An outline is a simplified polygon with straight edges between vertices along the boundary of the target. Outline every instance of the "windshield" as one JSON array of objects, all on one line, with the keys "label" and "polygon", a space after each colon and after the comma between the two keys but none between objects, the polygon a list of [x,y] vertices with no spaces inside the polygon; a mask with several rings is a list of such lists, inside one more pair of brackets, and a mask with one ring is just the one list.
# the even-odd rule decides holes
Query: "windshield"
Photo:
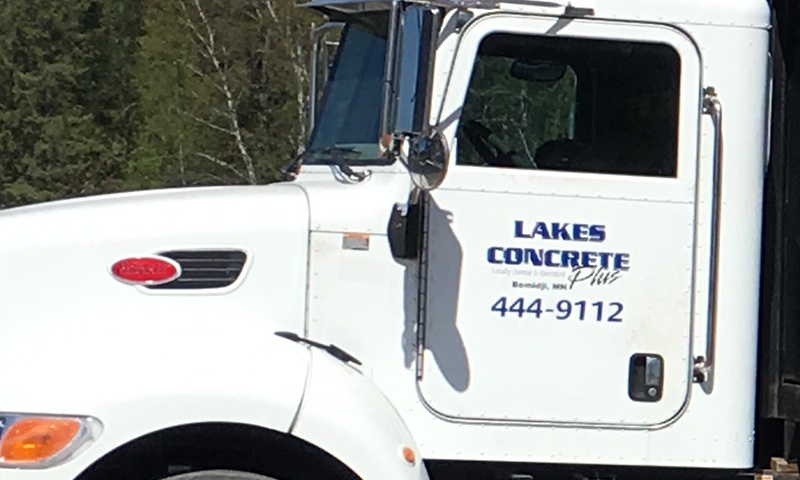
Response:
[{"label": "windshield", "polygon": [[351,165],[390,163],[389,159],[380,157],[379,144],[383,98],[383,84],[386,60],[389,11],[350,14],[343,20],[346,24],[342,32],[335,58],[322,97],[319,114],[310,137],[305,163],[328,163],[332,155],[339,155]]}]

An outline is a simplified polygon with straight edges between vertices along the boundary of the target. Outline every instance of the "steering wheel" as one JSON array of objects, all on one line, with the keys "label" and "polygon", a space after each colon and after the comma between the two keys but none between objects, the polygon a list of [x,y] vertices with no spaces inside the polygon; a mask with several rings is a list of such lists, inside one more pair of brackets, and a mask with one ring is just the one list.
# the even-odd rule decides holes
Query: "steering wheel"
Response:
[{"label": "steering wheel", "polygon": [[476,120],[470,120],[463,124],[463,132],[467,140],[472,144],[476,151],[488,165],[502,167],[516,167],[513,159],[516,152],[505,150],[503,146],[492,138],[493,132],[488,128]]}]

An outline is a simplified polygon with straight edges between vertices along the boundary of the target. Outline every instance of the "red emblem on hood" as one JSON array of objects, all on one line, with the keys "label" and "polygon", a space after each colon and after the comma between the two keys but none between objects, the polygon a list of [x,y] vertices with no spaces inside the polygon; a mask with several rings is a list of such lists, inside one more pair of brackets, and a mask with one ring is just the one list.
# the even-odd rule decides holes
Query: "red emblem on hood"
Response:
[{"label": "red emblem on hood", "polygon": [[118,261],[111,266],[111,273],[118,280],[124,283],[135,285],[157,285],[167,283],[172,281],[179,277],[181,273],[180,265],[176,262],[168,258],[156,256],[147,256],[149,257],[128,258]]}]

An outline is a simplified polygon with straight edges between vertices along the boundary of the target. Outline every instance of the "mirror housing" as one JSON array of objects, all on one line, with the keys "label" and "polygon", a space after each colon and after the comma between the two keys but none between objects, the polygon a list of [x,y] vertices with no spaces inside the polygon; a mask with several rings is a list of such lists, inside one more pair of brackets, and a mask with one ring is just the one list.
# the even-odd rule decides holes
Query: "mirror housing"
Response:
[{"label": "mirror housing", "polygon": [[389,61],[391,71],[387,72],[393,80],[387,109],[391,122],[391,154],[405,165],[415,186],[423,191],[432,190],[440,185],[446,172],[448,148],[443,136],[432,128],[429,123],[433,81],[433,66],[441,19],[441,11],[434,6],[398,2],[394,12],[396,17],[393,23],[395,35]]},{"label": "mirror housing", "polygon": [[432,84],[433,61],[438,35],[440,13],[438,9],[425,5],[398,2],[399,9],[391,63],[394,70],[392,90],[393,94],[389,110],[393,121],[392,126],[394,132],[412,132],[423,133],[428,127],[428,115],[430,111],[430,96]]}]

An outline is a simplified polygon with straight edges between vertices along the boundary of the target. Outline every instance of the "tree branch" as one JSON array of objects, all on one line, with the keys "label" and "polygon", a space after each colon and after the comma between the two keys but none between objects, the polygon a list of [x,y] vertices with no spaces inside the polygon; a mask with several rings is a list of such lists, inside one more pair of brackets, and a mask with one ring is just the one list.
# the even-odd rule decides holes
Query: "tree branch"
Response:
[{"label": "tree branch", "polygon": [[520,138],[522,141],[523,147],[528,158],[531,162],[534,166],[535,164],[534,157],[533,157],[523,133],[522,129],[518,128],[517,128]]},{"label": "tree branch", "polygon": [[[238,114],[225,67],[218,59],[215,34],[199,0],[193,0],[193,5],[199,18],[201,26],[199,28],[192,20],[184,0],[177,0],[180,4],[186,18],[187,24],[204,48],[208,58],[213,65],[220,83],[214,86],[224,95],[227,112],[226,116],[230,123],[230,131],[243,162],[247,172],[247,178],[250,184],[257,184],[257,178],[255,174],[254,162],[246,146],[238,119]],[[204,35],[199,32],[201,28],[205,31]],[[223,45],[223,55],[225,50]]]},{"label": "tree branch", "polygon": [[232,172],[238,177],[244,179],[245,177],[236,167],[222,160],[210,155],[200,152],[196,152],[197,155],[218,165],[224,167],[228,169]]},{"label": "tree branch", "polygon": [[[276,11],[272,2],[272,0],[264,0],[264,2],[263,2],[266,6],[271,17],[274,22],[278,23],[278,17]],[[260,16],[260,11],[259,14]]]},{"label": "tree branch", "polygon": [[219,126],[209,121],[202,118],[196,116],[186,111],[182,111],[181,113],[189,118],[194,121],[200,124],[208,127],[231,136],[235,136],[234,132],[228,129]]}]

